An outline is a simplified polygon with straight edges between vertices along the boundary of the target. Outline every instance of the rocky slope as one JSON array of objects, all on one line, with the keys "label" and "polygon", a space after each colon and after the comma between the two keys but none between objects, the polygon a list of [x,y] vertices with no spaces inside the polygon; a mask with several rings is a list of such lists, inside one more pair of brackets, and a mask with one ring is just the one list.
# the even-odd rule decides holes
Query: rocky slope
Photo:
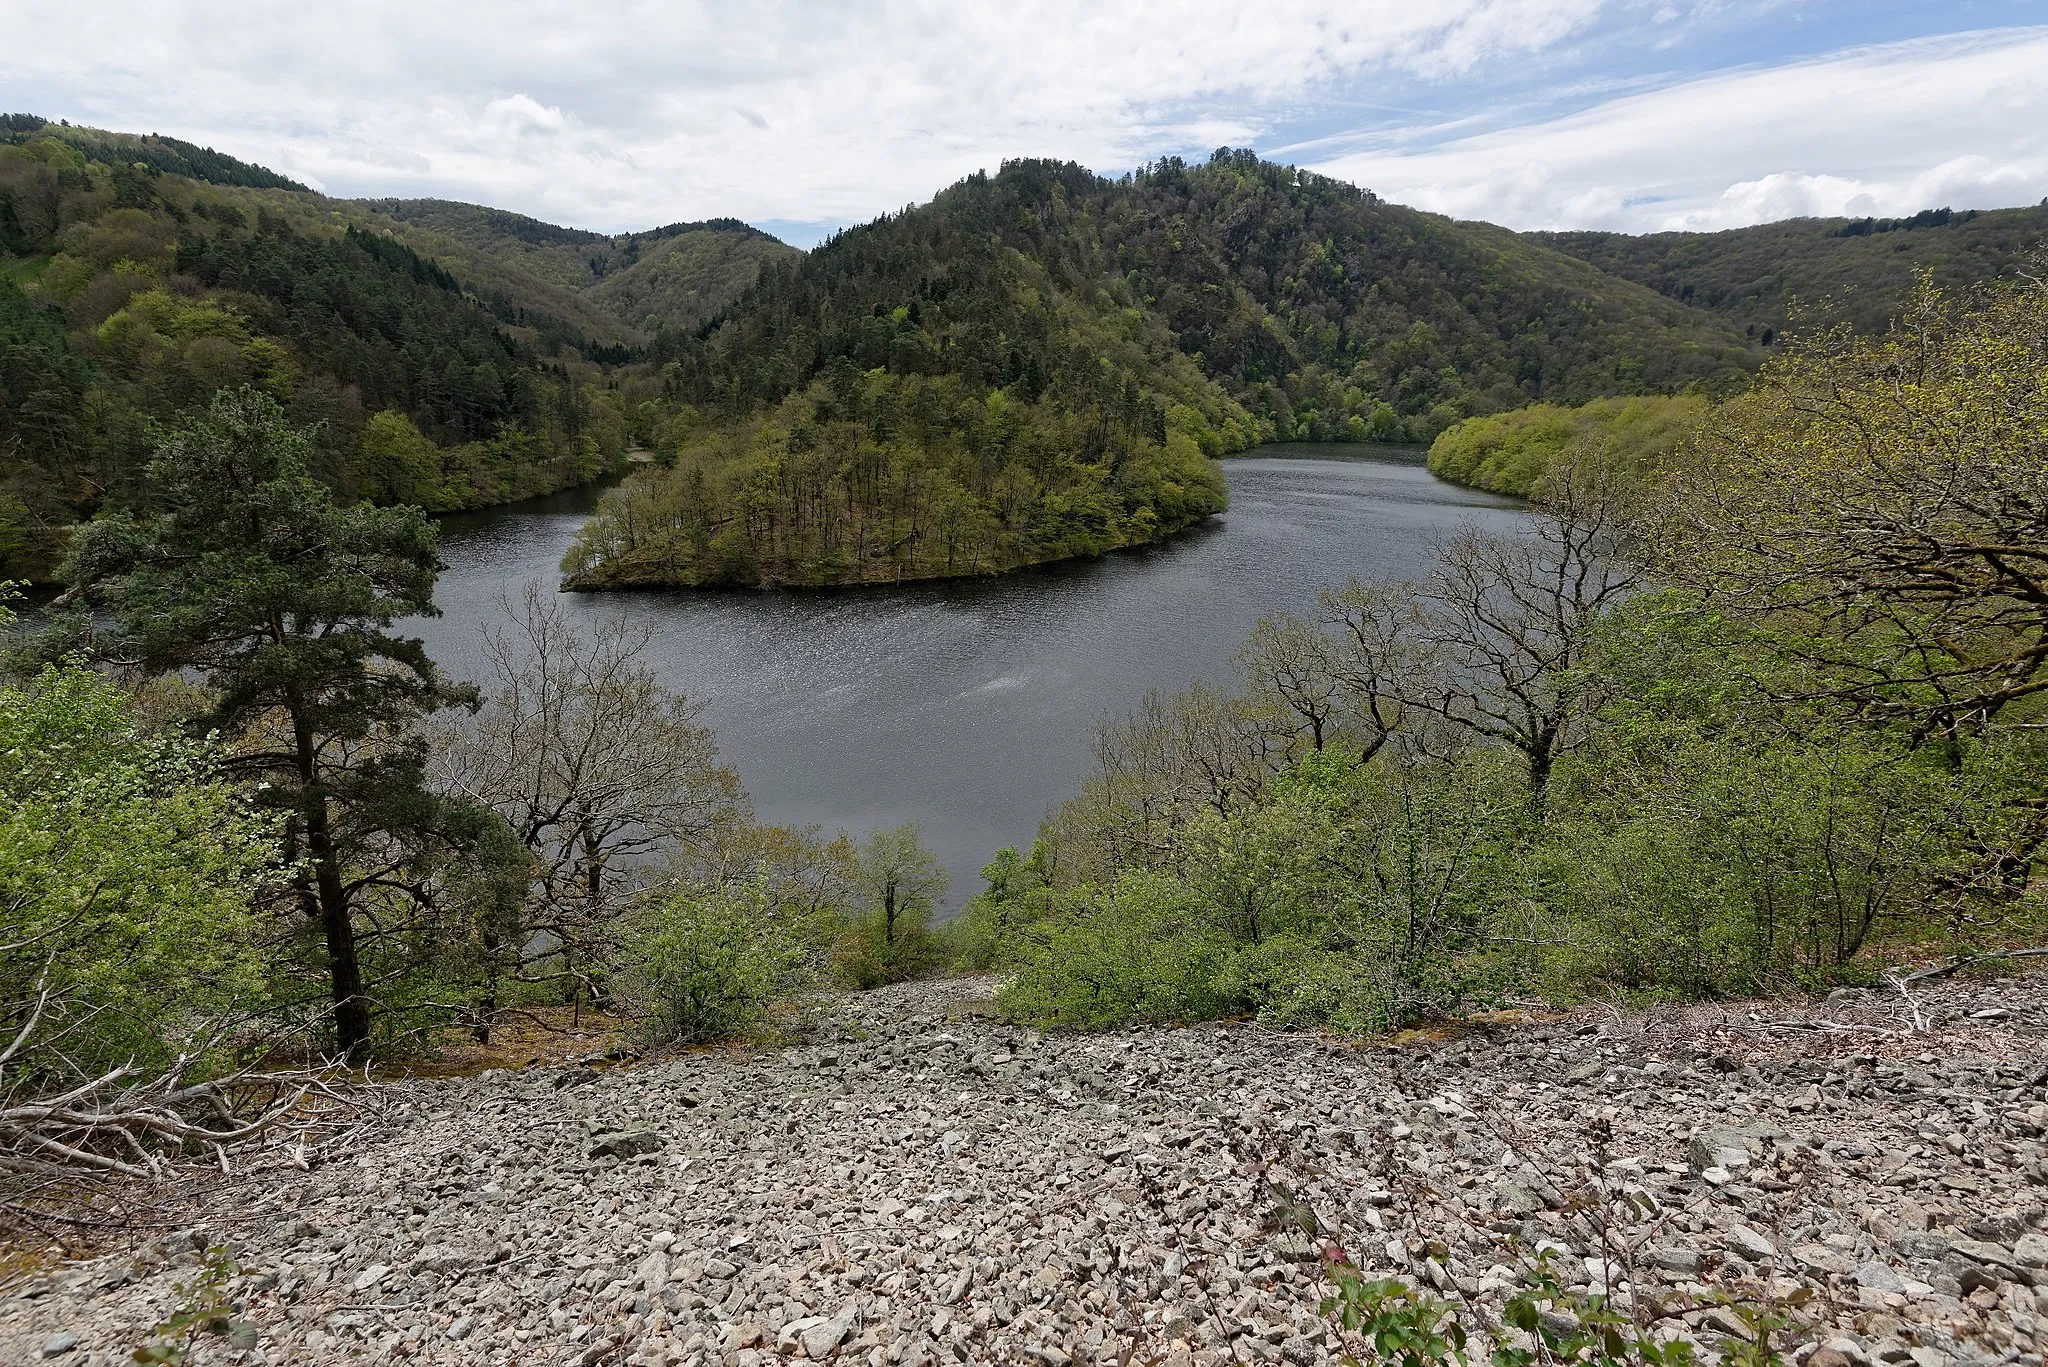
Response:
[{"label": "rocky slope", "polygon": [[190,1192],[178,1232],[17,1280],[0,1292],[0,1362],[121,1363],[178,1304],[208,1244],[232,1249],[239,1339],[202,1336],[198,1362],[618,1363],[763,1364],[797,1358],[869,1363],[1335,1361],[1341,1345],[1316,1312],[1326,1288],[1309,1238],[1272,1220],[1279,1189],[1290,1189],[1369,1271],[1427,1280],[1484,1331],[1539,1243],[1567,1283],[1696,1307],[1663,1322],[1716,1356],[1743,1326],[1713,1295],[1785,1303],[1812,1292],[1777,1343],[1809,1367],[2040,1366],[2048,1336],[2048,977],[1841,994],[1814,1008],[1763,1005],[1482,1025],[1453,1036],[1360,1045],[1233,1025],[1048,1040],[988,1018],[985,982],[914,985],[845,999],[812,1043],[785,1051],[705,1051],[608,1068],[558,1064],[366,1091],[363,1128],[332,1162],[280,1143],[252,1172]]}]

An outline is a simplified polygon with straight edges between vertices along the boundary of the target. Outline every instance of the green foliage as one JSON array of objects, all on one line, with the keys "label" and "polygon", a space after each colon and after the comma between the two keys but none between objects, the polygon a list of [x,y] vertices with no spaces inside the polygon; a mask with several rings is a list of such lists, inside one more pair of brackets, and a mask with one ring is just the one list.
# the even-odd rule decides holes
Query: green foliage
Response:
[{"label": "green foliage", "polygon": [[[1693,379],[1742,372],[1754,360],[1747,346],[1698,315],[1505,232],[1401,209],[1342,183],[1224,149],[1200,167],[1169,159],[1118,182],[1069,164],[1022,160],[960,182],[923,207],[841,234],[796,264],[774,266],[702,345],[672,339],[688,398],[714,403],[737,384],[741,396],[774,403],[847,356],[861,369],[954,373],[1031,398],[1076,362],[1065,333],[1163,328],[1169,343],[1283,439],[1355,439],[1351,419],[1370,429],[1379,402],[1394,409],[1410,439],[1435,435],[1439,407],[1459,416],[1547,399],[1577,403],[1604,394],[1678,388]],[[1141,373],[1138,384],[1156,392],[1168,387]]]},{"label": "green foliage", "polygon": [[1940,285],[1953,291],[2011,275],[2048,233],[2048,208],[2036,207],[1955,214],[1937,211],[1916,224],[1894,222],[1892,231],[1880,232],[1871,220],[1801,218],[1712,233],[1672,232],[1640,235],[1600,232],[1527,234],[1532,240],[1583,259],[1603,271],[1646,285],[1680,302],[1727,316],[1747,334],[1767,344],[1790,328],[1813,329],[1844,323],[1867,335],[1879,333],[1908,307],[1921,272],[1932,270]]},{"label": "green foliage", "polygon": [[875,831],[860,846],[855,865],[856,906],[844,914],[843,927],[831,951],[832,968],[842,982],[863,989],[923,976],[937,969],[945,959],[945,946],[931,930],[932,911],[948,885],[948,874],[923,844],[918,826],[909,824]]},{"label": "green foliage", "polygon": [[[230,763],[239,774],[264,780],[265,803],[290,815],[290,848],[307,856],[296,882],[300,903],[319,932],[341,1050],[359,1052],[369,1041],[372,1012],[358,936],[365,920],[379,927],[378,945],[403,950],[396,924],[441,904],[440,878],[477,846],[478,826],[489,819],[465,801],[426,790],[417,718],[471,693],[445,684],[419,641],[391,633],[398,618],[430,613],[438,563],[433,529],[418,508],[343,507],[308,471],[312,443],[273,399],[247,388],[218,394],[204,416],[176,429],[158,429],[133,510],[103,516],[80,530],[63,569],[83,608],[111,620],[92,632],[94,647],[152,675],[192,669],[203,678],[211,704],[207,721],[239,742]],[[56,635],[85,634],[86,622],[74,617]]]},{"label": "green foliage", "polygon": [[1626,989],[1692,996],[1735,994],[1819,984],[1850,974],[1865,949],[1974,923],[1980,935],[2026,933],[2038,910],[1983,885],[1984,877],[2013,877],[1984,869],[1984,851],[2028,849],[2032,822],[2027,794],[2042,759],[2031,738],[1999,747],[1972,742],[1944,750],[1914,748],[1906,731],[1860,725],[1818,706],[1771,713],[1758,706],[1747,677],[1774,663],[1771,641],[1703,611],[1695,599],[1673,592],[1638,600],[1605,627],[1603,646],[1616,690],[1588,747],[1562,771],[1564,792],[1541,854],[1555,880],[1550,889],[1585,953],[1565,971]]},{"label": "green foliage", "polygon": [[382,199],[365,202],[378,216],[459,245],[582,296],[594,309],[609,317],[628,336],[667,329],[686,334],[713,318],[755,282],[765,262],[793,259],[799,253],[767,234],[731,218],[678,224],[613,236],[553,225],[501,210],[451,201]]},{"label": "green foliage", "polygon": [[[2041,541],[2042,337],[2048,294],[2036,286],[2000,291],[1963,310],[1930,289],[1907,325],[1878,342],[1838,333],[1789,346],[1752,393],[1713,410],[1697,438],[1667,458],[1637,436],[1672,432],[1689,399],[1581,413],[1541,409],[1458,432],[1446,448],[1485,461],[1489,431],[1541,456],[1543,507],[1523,537],[1453,536],[1423,585],[1357,585],[1325,597],[1320,618],[1262,623],[1240,656],[1247,686],[1233,695],[1201,687],[1102,728],[1095,748],[1104,773],[1044,827],[1045,889],[1000,899],[1001,942],[980,957],[1020,966],[1007,1000],[1028,1019],[1087,1029],[1139,1019],[1255,1011],[1278,1024],[1378,1028],[1431,1017],[1504,991],[1691,998],[1804,989],[1866,979],[1897,958],[2035,942],[2048,924],[2040,886],[2041,697],[2048,588],[2025,547]],[[1679,587],[1634,591],[1638,571]]]},{"label": "green foliage", "polygon": [[[822,380],[761,418],[711,432],[680,452],[670,470],[645,474],[609,494],[563,562],[573,588],[642,584],[729,585],[887,582],[982,574],[1146,543],[1223,509],[1226,497],[1221,474],[1193,438],[1177,431],[1148,432],[1142,408],[1117,421],[1051,393],[1034,404],[1001,393],[978,394],[958,378],[842,373],[847,398]],[[1127,381],[1118,402],[1140,403]]]},{"label": "green foliage", "polygon": [[775,1008],[816,985],[811,957],[798,925],[765,876],[704,890],[681,891],[645,907],[626,946],[620,984],[623,997],[643,1016],[645,1035],[655,1044],[704,1043],[758,1032],[771,1022]]},{"label": "green foliage", "polygon": [[229,1281],[240,1271],[225,1248],[217,1246],[205,1250],[197,1276],[177,1286],[178,1306],[149,1332],[153,1341],[133,1351],[130,1360],[136,1363],[178,1367],[195,1360],[202,1336],[225,1338],[228,1347],[238,1350],[253,1349],[259,1334],[254,1324],[234,1319],[234,1306],[228,1294]]},{"label": "green foliage", "polygon": [[1105,1030],[1136,1022],[1157,1023],[1210,1019],[1242,1013],[1249,1005],[1225,980],[1234,947],[1229,937],[1196,919],[1194,902],[1185,886],[1170,877],[1132,870],[1106,888],[1087,887],[1045,896],[1042,908],[1028,923],[1012,931],[1016,969],[998,998],[1009,1015],[1050,1029]]},{"label": "green foliage", "polygon": [[[182,144],[74,129],[45,129],[0,140],[0,500],[0,546],[14,572],[47,578],[69,524],[131,498],[149,447],[148,424],[201,410],[219,389],[252,384],[315,430],[312,471],[344,496],[395,501],[411,493],[433,508],[477,506],[554,491],[621,465],[629,444],[651,442],[664,420],[660,381],[639,373],[604,383],[593,358],[626,359],[609,340],[617,327],[559,291],[432,236],[373,221],[364,213]],[[406,419],[430,445],[394,473],[387,415]],[[437,254],[459,257],[461,281]]]},{"label": "green foliage", "polygon": [[1547,403],[1485,417],[1468,418],[1441,433],[1430,446],[1428,461],[1431,472],[1448,481],[1525,498],[1541,498],[1553,467],[1567,454],[1594,459],[1626,476],[1638,479],[1653,474],[1705,421],[1712,408],[1704,396],[1690,393],[1672,397],[1650,396],[1597,400],[1573,409]]},{"label": "green foliage", "polygon": [[[1397,1278],[1368,1279],[1357,1266],[1341,1256],[1326,1259],[1326,1270],[1335,1285],[1335,1294],[1323,1301],[1320,1312],[1348,1333],[1360,1335],[1371,1347],[1374,1362],[1392,1367],[1462,1367],[1466,1362],[1467,1337],[1453,1306]],[[1351,1367],[1358,1367],[1358,1359],[1347,1353],[1342,1360]]]},{"label": "green foliage", "polygon": [[1281,773],[1263,798],[1225,815],[1203,813],[1184,823],[1146,867],[1123,870],[1108,887],[1036,892],[1007,908],[1001,951],[984,951],[1017,969],[1001,998],[1011,1013],[1045,1026],[1094,1029],[1147,1020],[1185,1020],[1244,1013],[1287,1027],[1330,1024],[1353,1029],[1385,1028],[1445,1014],[1489,982],[1481,930],[1500,921],[1518,879],[1513,835],[1522,817],[1521,800],[1491,754],[1455,766],[1361,765],[1324,751]]},{"label": "green foliage", "polygon": [[8,1087],[29,1087],[127,1065],[159,1067],[186,1050],[226,1051],[234,1042],[224,1028],[265,1002],[265,967],[255,903],[279,881],[277,828],[214,774],[212,748],[146,732],[127,693],[87,669],[51,665],[23,686],[0,688],[0,901],[9,911],[0,942],[0,1028],[12,1040],[46,996],[49,1004],[27,1054],[9,1069]]},{"label": "green foliage", "polygon": [[[1576,1294],[1563,1287],[1548,1249],[1535,1259],[1534,1273],[1503,1307],[1503,1324],[1525,1336],[1526,1347],[1502,1342],[1492,1352],[1493,1367],[1543,1367],[1555,1363],[1581,1362],[1593,1367],[1690,1367],[1697,1361],[1693,1343],[1685,1338],[1660,1339],[1646,1324],[1644,1315],[1625,1313],[1603,1294]],[[1746,1336],[1732,1339],[1723,1346],[1724,1360],[1739,1367],[1782,1367],[1784,1357],[1774,1346],[1774,1336],[1798,1324],[1794,1310],[1812,1295],[1803,1287],[1788,1302],[1762,1304],[1721,1292],[1708,1302],[1724,1309],[1746,1328]]]},{"label": "green foliage", "polygon": [[11,121],[0,133],[0,143],[26,143],[36,138],[60,141],[89,161],[117,171],[131,171],[140,168],[156,174],[171,174],[219,185],[299,191],[309,188],[260,166],[179,139],[152,134],[146,136],[110,132],[81,126],[56,125],[28,116],[9,116]]},{"label": "green foliage", "polygon": [[674,394],[716,417],[681,444],[673,472],[649,475],[613,497],[564,564],[579,584],[827,584],[970,575],[1145,543],[1220,510],[1223,485],[1205,458],[1265,440],[1426,440],[1461,417],[1552,396],[1573,401],[1744,373],[1752,350],[1686,310],[1504,234],[1401,210],[1337,182],[1225,151],[1198,169],[1171,160],[1116,182],[1055,162],[1017,162],[957,184],[924,206],[840,235],[800,260],[775,263],[708,334],[663,333],[654,346]]}]

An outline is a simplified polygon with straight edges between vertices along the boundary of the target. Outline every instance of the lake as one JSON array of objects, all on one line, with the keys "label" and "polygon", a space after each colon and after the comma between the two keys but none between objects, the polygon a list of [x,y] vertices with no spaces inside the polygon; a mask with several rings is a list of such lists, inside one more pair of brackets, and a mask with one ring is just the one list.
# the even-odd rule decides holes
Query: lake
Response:
[{"label": "lake", "polygon": [[[1093,723],[1136,706],[1146,692],[1230,679],[1230,658],[1260,615],[1312,609],[1318,590],[1357,577],[1415,578],[1426,570],[1433,541],[1467,521],[1507,528],[1521,517],[1514,502],[1441,482],[1425,470],[1420,449],[1266,447],[1223,462],[1232,498],[1229,512],[1158,546],[986,580],[838,591],[650,592],[571,596],[574,615],[626,612],[658,623],[653,666],[667,685],[696,701],[764,821],[863,831],[913,820],[953,875],[952,905],[980,889],[978,871],[1002,845],[1027,846],[1041,817],[1090,776]],[[528,581],[559,586],[558,562],[598,495],[590,490],[442,519],[441,617],[408,623],[454,677],[475,677],[479,632]]]}]

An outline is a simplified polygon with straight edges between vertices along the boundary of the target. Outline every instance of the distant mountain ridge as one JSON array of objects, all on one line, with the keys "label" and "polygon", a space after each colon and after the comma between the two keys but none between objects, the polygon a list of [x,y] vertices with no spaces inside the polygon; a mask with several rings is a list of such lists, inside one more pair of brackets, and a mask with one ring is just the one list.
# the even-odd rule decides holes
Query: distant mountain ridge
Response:
[{"label": "distant mountain ridge", "polygon": [[439,199],[374,199],[355,202],[384,218],[426,231],[579,294],[630,334],[645,336],[666,329],[691,331],[728,306],[758,275],[764,262],[798,255],[795,249],[736,219],[722,218],[612,235],[553,225],[509,211]]},{"label": "distant mountain ridge", "polygon": [[1896,219],[1805,218],[1714,232],[1666,232],[1638,236],[1607,232],[1549,232],[1524,235],[1692,306],[1728,316],[1758,338],[1795,326],[1845,322],[1863,332],[1879,330],[1898,312],[1919,273],[1928,270],[1943,287],[1956,289],[2008,273],[2048,237],[2048,203],[2030,208],[1955,211],[1945,208]]},{"label": "distant mountain ridge", "polygon": [[651,347],[674,392],[706,417],[678,443],[671,472],[640,477],[608,499],[564,564],[579,588],[658,584],[850,584],[986,573],[1153,541],[1223,507],[1222,480],[1205,459],[1269,440],[1428,439],[1470,411],[1740,381],[1763,353],[1721,320],[1504,231],[1395,207],[1344,183],[1225,150],[1200,167],[1170,159],[1115,181],[1068,162],[1022,161],[964,179],[925,204],[839,234],[801,258],[771,262],[718,322],[693,335],[664,330]]},{"label": "distant mountain ridge", "polygon": [[156,134],[140,135],[114,132],[48,121],[34,114],[0,114],[0,143],[21,143],[36,135],[59,138],[77,149],[90,161],[117,167],[143,166],[158,173],[173,174],[222,185],[291,190],[311,193],[311,188],[263,167],[185,141]]}]

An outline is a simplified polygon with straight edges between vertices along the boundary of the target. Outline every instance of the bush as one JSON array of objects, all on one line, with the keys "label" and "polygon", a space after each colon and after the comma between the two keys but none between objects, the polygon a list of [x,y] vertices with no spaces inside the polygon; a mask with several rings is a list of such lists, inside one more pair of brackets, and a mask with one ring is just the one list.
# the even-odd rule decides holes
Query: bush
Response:
[{"label": "bush", "polygon": [[619,979],[622,999],[643,1017],[643,1036],[654,1043],[702,1043],[754,1033],[769,1025],[779,1009],[817,986],[811,956],[762,877],[747,882],[681,892],[643,909],[625,954],[625,965]]},{"label": "bush", "polygon": [[[983,923],[1003,918],[1001,949],[977,951],[1019,970],[1002,999],[1013,1013],[1042,1025],[1092,1029],[1142,1020],[1185,1020],[1251,1013],[1283,1027],[1383,1028],[1448,1014],[1495,973],[1488,933],[1518,901],[1517,838],[1525,807],[1505,757],[1481,750],[1452,764],[1421,766],[1391,760],[1364,765],[1328,751],[1311,755],[1274,777],[1262,799],[1229,813],[1193,816],[1172,834],[1170,851],[1157,867],[1127,869],[1107,884],[994,899],[975,912]],[[977,944],[990,936],[985,923],[975,927]]]},{"label": "bush", "polygon": [[1106,1029],[1136,1022],[1177,1022],[1216,1018],[1245,1012],[1250,1004],[1225,984],[1234,947],[1228,936],[1208,929],[1188,887],[1169,876],[1133,870],[1104,891],[1091,888],[1051,896],[1051,904],[1019,937],[1020,969],[998,996],[1008,1014],[1047,1028]]},{"label": "bush", "polygon": [[193,1049],[226,1050],[224,1028],[259,1011],[267,998],[253,901],[273,885],[279,872],[276,831],[212,773],[207,747],[150,735],[137,723],[132,702],[119,687],[80,667],[50,667],[23,687],[0,688],[0,901],[8,910],[0,941],[0,1029],[10,1041],[29,1023],[40,997],[48,1002],[0,1088],[55,1086],[122,1067],[159,1068]]}]

